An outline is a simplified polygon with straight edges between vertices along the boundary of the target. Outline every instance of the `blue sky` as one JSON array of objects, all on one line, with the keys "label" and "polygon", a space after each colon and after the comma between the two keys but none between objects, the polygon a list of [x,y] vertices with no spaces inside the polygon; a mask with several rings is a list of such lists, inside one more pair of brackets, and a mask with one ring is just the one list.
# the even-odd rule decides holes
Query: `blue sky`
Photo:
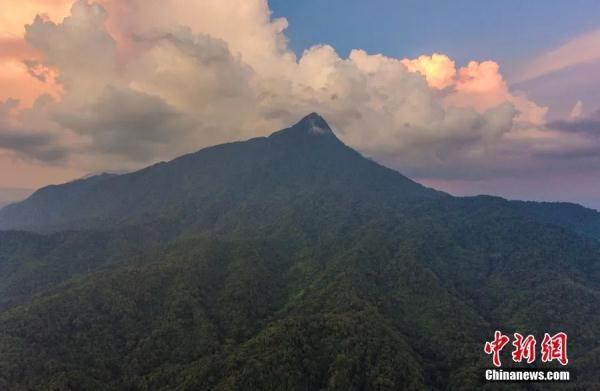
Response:
[{"label": "blue sky", "polygon": [[492,59],[500,62],[504,74],[511,76],[515,62],[524,61],[531,56],[557,46],[573,37],[600,27],[600,0],[560,0],[527,1],[519,0],[485,1],[468,0],[444,1],[421,0],[417,1],[380,0],[376,1],[352,0],[270,0],[269,4],[275,16],[287,17],[290,25],[286,32],[292,48],[299,54],[305,49],[315,44],[324,43],[331,44],[344,58],[352,48],[361,48],[373,53],[382,53],[389,56],[414,58],[419,55],[439,52],[447,54],[461,65],[472,59]]}]

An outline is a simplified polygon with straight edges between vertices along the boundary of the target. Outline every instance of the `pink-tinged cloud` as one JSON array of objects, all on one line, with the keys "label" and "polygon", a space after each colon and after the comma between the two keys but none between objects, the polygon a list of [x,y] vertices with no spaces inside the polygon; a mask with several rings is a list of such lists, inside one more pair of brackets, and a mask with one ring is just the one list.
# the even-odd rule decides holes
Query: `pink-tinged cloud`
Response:
[{"label": "pink-tinged cloud", "polygon": [[31,23],[37,14],[49,20],[61,20],[68,14],[73,0],[22,0],[20,1],[0,1],[0,102],[10,98],[19,100],[21,107],[30,107],[36,98],[44,94],[49,94],[58,99],[60,92],[60,88],[54,81],[57,75],[55,69],[50,69],[42,64],[43,54],[24,39],[25,25]]},{"label": "pink-tinged cloud", "polygon": [[479,63],[472,61],[467,66],[460,69],[458,74],[459,76],[456,86],[457,93],[454,103],[471,105],[478,107],[487,108],[505,102],[512,103],[519,113],[516,119],[518,122],[538,126],[542,125],[546,122],[547,107],[542,107],[526,97],[523,93],[510,91],[500,71],[499,65],[493,61],[486,61]]},{"label": "pink-tinged cloud", "polygon": [[24,60],[16,59],[6,59],[0,62],[0,97],[0,102],[10,98],[18,100],[21,107],[31,107],[37,98],[44,94],[47,94],[56,98],[60,96],[60,86],[55,83],[56,73],[55,71],[41,64],[37,65],[32,64],[32,68],[28,67]]},{"label": "pink-tinged cloud", "polygon": [[466,66],[456,70],[454,61],[445,55],[436,53],[430,56],[422,55],[415,59],[405,59],[401,61],[410,72],[416,72],[422,74],[426,79],[429,86],[438,89],[447,89],[443,104],[447,106],[474,108],[481,112],[488,110],[505,102],[511,103],[518,111],[517,122],[541,125],[545,122],[548,109],[539,105],[527,98],[524,94],[511,92],[501,74],[499,65],[495,62],[490,60],[481,62],[471,61]]}]

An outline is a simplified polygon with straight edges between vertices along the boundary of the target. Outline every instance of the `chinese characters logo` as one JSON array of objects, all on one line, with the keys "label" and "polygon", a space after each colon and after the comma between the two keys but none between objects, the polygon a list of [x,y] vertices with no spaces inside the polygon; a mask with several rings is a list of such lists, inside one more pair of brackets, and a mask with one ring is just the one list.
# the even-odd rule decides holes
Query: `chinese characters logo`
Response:
[{"label": "chinese characters logo", "polygon": [[[551,336],[546,332],[540,346],[541,358],[542,362],[551,362],[555,360],[564,366],[568,364],[567,349],[567,336],[563,331]],[[530,364],[534,362],[536,358],[536,338],[532,335],[524,336],[518,333],[514,333],[512,359],[515,362],[526,362]],[[495,331],[493,340],[484,344],[484,353],[491,355],[494,366],[501,367],[500,351],[510,342],[510,338],[499,331]]]}]

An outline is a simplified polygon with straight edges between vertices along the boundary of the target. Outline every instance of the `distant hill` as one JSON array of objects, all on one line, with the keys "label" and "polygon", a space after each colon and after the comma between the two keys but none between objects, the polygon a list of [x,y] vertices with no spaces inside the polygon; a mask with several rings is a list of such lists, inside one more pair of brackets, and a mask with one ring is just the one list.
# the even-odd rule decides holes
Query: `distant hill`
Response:
[{"label": "distant hill", "polygon": [[[338,140],[322,117],[312,113],[295,125],[266,137],[216,146],[129,174],[97,176],[39,190],[26,200],[0,210],[0,302],[0,389],[111,390],[464,390],[495,389],[482,383],[482,370],[492,365],[482,346],[497,330],[539,335],[564,331],[569,335],[569,355],[577,380],[560,389],[600,390],[600,217],[598,212],[571,204],[511,202],[497,197],[456,197],[425,187],[364,157]],[[508,389],[543,390],[549,385],[511,383]],[[506,364],[511,350],[502,352]]]}]

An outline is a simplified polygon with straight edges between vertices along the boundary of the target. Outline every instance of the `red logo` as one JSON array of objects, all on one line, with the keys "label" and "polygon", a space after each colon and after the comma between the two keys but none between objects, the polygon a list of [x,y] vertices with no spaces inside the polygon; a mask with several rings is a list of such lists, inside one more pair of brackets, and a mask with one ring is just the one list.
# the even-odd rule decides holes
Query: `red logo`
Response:
[{"label": "red logo", "polygon": [[536,350],[535,352],[536,340],[533,335],[528,335],[525,339],[520,333],[514,333],[514,340],[512,344],[515,348],[512,353],[512,357],[514,362],[522,362],[523,359],[527,360],[527,363],[530,364],[534,362],[536,357]]},{"label": "red logo", "polygon": [[500,352],[509,341],[509,337],[502,334],[500,331],[496,331],[494,340],[491,342],[486,342],[484,347],[484,351],[488,354],[493,354],[493,364],[497,367],[501,367]]},{"label": "red logo", "polygon": [[[548,333],[544,333],[544,338],[541,344],[541,356],[542,362],[551,362],[555,360],[564,366],[568,364],[567,351],[567,336],[564,332],[560,332],[551,337]],[[512,357],[513,362],[519,363],[525,361],[529,364],[533,363],[536,358],[536,339],[532,334],[525,337],[519,333],[514,333]],[[493,340],[484,344],[484,353],[492,355],[493,366],[501,367],[500,353],[510,340],[508,336],[503,334],[499,331],[495,331]]]},{"label": "red logo", "polygon": [[556,359],[560,364],[564,366],[568,364],[567,351],[567,336],[564,332],[560,332],[551,337],[548,333],[545,333],[544,338],[541,345],[542,355],[542,362],[550,362]]}]

